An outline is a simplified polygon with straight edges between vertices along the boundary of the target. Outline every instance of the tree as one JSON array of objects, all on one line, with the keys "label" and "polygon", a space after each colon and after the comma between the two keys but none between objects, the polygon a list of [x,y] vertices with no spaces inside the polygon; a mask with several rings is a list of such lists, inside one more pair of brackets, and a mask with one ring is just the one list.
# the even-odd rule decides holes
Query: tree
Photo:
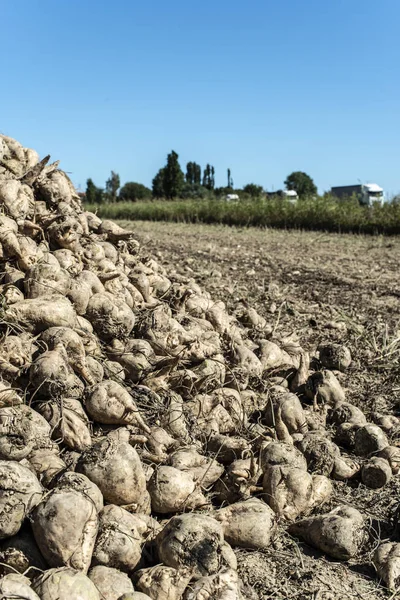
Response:
[{"label": "tree", "polygon": [[199,186],[201,186],[201,166],[198,164],[194,163],[195,167],[194,168],[194,183]]},{"label": "tree", "polygon": [[187,162],[186,169],[185,182],[180,194],[181,198],[189,198],[194,199],[203,198],[207,196],[207,189],[201,185],[201,167],[195,162]]},{"label": "tree", "polygon": [[188,162],[186,168],[186,173],[185,177],[186,183],[188,183],[192,185],[201,185],[201,166],[194,162]]},{"label": "tree", "polygon": [[118,198],[122,201],[135,201],[140,200],[151,197],[152,191],[141,183],[133,182],[127,182],[120,189]]},{"label": "tree", "polygon": [[202,183],[203,187],[204,187],[208,188],[209,184],[210,168],[210,166],[211,165],[207,164],[203,172],[203,179]]},{"label": "tree", "polygon": [[178,155],[173,149],[169,155],[168,153],[166,166],[164,169],[163,185],[165,197],[169,199],[172,199],[179,196],[182,190],[184,183],[184,175],[179,164]]},{"label": "tree", "polygon": [[87,178],[86,186],[85,199],[87,203],[92,204],[96,202],[96,192],[97,188],[91,178],[89,178],[88,180]]},{"label": "tree", "polygon": [[227,170],[228,185],[226,186],[233,189],[233,180],[231,176],[231,171],[229,167]]},{"label": "tree", "polygon": [[105,190],[102,188],[97,188],[96,191],[96,202],[97,204],[101,204],[107,202],[108,202],[108,198],[106,194],[105,195]]},{"label": "tree", "polygon": [[194,163],[192,162],[188,162],[186,166],[186,173],[185,177],[186,183],[191,184],[195,183],[194,182]]},{"label": "tree", "polygon": [[89,204],[101,204],[105,199],[104,190],[96,186],[90,177],[87,181],[87,185],[85,195],[85,201]]},{"label": "tree", "polygon": [[307,174],[303,172],[297,171],[299,172],[292,172],[286,179],[284,183],[287,189],[296,191],[299,197],[312,196],[317,194],[317,188],[312,178]]},{"label": "tree", "polygon": [[207,188],[209,190],[213,190],[215,186],[215,171],[214,167],[209,164],[207,164],[204,170],[203,175],[203,187]]},{"label": "tree", "polygon": [[112,171],[111,170],[111,174],[110,178],[106,181],[106,195],[109,201],[114,202],[116,201],[117,197],[117,192],[120,186],[120,178],[118,174]]},{"label": "tree", "polygon": [[182,189],[181,193],[181,197],[191,199],[199,199],[206,198],[209,192],[206,188],[196,183],[194,184],[185,183]]},{"label": "tree", "polygon": [[243,187],[243,192],[250,195],[252,198],[259,197],[263,194],[263,187],[258,185],[251,183]]},{"label": "tree", "polygon": [[152,181],[152,192],[153,196],[157,198],[161,198],[165,196],[164,184],[165,174],[165,167],[160,169]]}]

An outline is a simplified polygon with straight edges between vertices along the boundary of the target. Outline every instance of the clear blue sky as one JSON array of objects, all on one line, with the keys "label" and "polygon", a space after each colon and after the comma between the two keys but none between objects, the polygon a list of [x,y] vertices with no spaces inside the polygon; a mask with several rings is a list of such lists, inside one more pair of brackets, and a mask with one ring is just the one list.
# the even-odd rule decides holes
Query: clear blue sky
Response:
[{"label": "clear blue sky", "polygon": [[322,192],[334,185],[357,184],[357,180],[378,182],[390,193],[400,192],[400,85],[399,0],[207,0],[147,0],[0,0],[2,28],[1,53],[0,130],[44,154],[51,153],[71,175],[75,184],[85,187],[86,178],[92,177],[97,185],[103,185],[112,169],[119,173],[122,181],[138,181],[148,185],[172,148],[178,153],[183,167],[191,160],[215,165],[217,185],[226,185],[226,169],[230,166],[236,187],[253,181],[269,190],[281,188],[286,175],[295,169],[309,172]]}]

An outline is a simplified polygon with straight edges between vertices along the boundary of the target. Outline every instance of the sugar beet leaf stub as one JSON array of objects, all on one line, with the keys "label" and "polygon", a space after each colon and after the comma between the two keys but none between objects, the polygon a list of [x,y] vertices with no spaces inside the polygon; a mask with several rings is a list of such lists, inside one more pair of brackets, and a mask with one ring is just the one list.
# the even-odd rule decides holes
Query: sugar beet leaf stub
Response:
[{"label": "sugar beet leaf stub", "polygon": [[[166,267],[137,242],[133,233],[86,210],[69,177],[54,163],[6,136],[0,138],[0,596],[39,600],[149,600],[190,600],[252,597],[237,575],[240,552],[269,551],[276,539],[281,548],[283,530],[339,560],[362,558],[369,520],[352,506],[332,506],[337,495],[351,499],[352,481],[371,493],[395,485],[400,462],[393,432],[397,422],[394,414],[365,413],[346,398],[346,383],[352,372],[351,353],[345,344],[318,339],[318,347],[279,326],[275,309],[262,315],[244,301],[234,315],[195,280]],[[392,540],[376,548],[373,560],[378,574],[389,587],[398,585],[398,548]]]}]

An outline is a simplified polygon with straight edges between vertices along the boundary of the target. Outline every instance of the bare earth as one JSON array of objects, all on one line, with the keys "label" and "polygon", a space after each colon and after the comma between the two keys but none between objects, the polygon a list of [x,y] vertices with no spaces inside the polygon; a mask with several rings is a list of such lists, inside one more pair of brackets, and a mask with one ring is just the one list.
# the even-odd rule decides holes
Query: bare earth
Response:
[{"label": "bare earth", "polygon": [[[400,276],[400,238],[369,237],[327,234],[319,232],[293,232],[198,225],[140,222],[122,222],[133,230],[141,243],[168,271],[191,277],[212,293],[214,299],[222,299],[232,312],[244,302],[255,308],[280,334],[298,332],[301,345],[312,353],[322,341],[339,340],[350,347],[353,358],[352,367],[340,378],[349,401],[361,407],[369,419],[373,411],[400,416]],[[324,512],[342,502],[353,505],[370,518],[372,537],[358,560],[347,563],[334,562],[292,539],[282,529],[269,552],[263,553],[237,551],[240,574],[246,585],[247,599],[267,599],[330,600],[400,598],[400,589],[396,594],[386,592],[378,583],[371,562],[371,555],[380,540],[388,539],[393,532],[391,520],[400,500],[400,475],[382,490],[370,490],[358,482],[350,486],[336,481],[334,498]],[[400,438],[391,439],[392,445],[400,445]]]}]

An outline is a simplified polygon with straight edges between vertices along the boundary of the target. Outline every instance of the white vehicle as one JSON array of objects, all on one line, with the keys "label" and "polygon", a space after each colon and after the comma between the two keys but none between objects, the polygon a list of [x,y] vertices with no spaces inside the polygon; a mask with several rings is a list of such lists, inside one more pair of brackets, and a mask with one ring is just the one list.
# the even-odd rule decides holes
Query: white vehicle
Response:
[{"label": "white vehicle", "polygon": [[384,203],[384,192],[383,188],[376,184],[372,183],[368,183],[366,184],[360,184],[356,185],[332,187],[331,194],[339,198],[351,197],[353,194],[357,196],[360,205],[368,206],[372,206],[376,204],[381,205]]},{"label": "white vehicle", "polygon": [[289,202],[294,203],[296,203],[298,199],[298,195],[296,191],[294,190],[283,190],[282,193],[284,198],[286,198]]},{"label": "white vehicle", "polygon": [[282,199],[283,198],[294,204],[295,203],[296,203],[299,197],[298,196],[297,192],[294,190],[276,190],[278,191],[270,192],[266,192],[266,197],[272,199],[277,197]]},{"label": "white vehicle", "polygon": [[239,199],[239,195],[235,194],[227,194],[225,198],[227,202],[228,201],[238,201]]}]

